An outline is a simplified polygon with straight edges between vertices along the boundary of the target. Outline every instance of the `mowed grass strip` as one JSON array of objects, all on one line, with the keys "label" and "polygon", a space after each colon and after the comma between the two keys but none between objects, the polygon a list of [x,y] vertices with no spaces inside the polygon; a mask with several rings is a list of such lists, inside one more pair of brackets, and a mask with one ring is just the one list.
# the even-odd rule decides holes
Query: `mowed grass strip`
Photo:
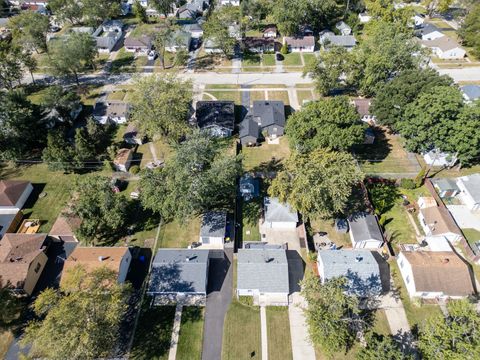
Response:
[{"label": "mowed grass strip", "polygon": [[252,307],[241,304],[233,300],[225,317],[222,352],[222,360],[242,360],[261,359],[261,336],[260,311],[258,307]]},{"label": "mowed grass strip", "polygon": [[291,344],[291,340],[288,307],[266,307],[267,323],[268,349],[268,359],[282,359],[287,360],[293,358]]},{"label": "mowed grass strip", "polygon": [[201,218],[195,218],[185,223],[180,223],[176,220],[166,223],[162,223],[157,248],[185,248],[193,242],[198,241],[201,223]]},{"label": "mowed grass strip", "polygon": [[181,324],[177,348],[176,359],[179,360],[200,360],[202,356],[203,332],[204,316],[204,312],[203,308],[197,307],[184,307],[182,311]]}]

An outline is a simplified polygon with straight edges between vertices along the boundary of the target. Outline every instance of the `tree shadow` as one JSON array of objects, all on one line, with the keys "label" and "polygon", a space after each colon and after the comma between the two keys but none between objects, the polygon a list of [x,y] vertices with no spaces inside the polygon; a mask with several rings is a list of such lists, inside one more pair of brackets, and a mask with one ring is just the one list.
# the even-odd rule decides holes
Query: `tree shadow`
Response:
[{"label": "tree shadow", "polygon": [[398,189],[393,181],[386,180],[380,181],[372,181],[370,178],[366,185],[368,192],[370,200],[375,209],[377,213],[382,214],[387,212],[392,209],[401,195]]},{"label": "tree shadow", "polygon": [[202,319],[203,317],[203,311],[201,307],[193,306],[187,306],[189,307],[184,307],[182,311],[182,316],[181,320],[182,324],[190,322],[196,322]]},{"label": "tree shadow", "polygon": [[253,168],[251,171],[254,175],[255,176],[263,178],[273,179],[276,175],[276,173],[282,170],[283,170],[283,165],[280,160],[276,159],[272,157],[272,159],[268,161],[262,162]]},{"label": "tree shadow", "polygon": [[133,56],[129,56],[127,57],[123,57],[117,58],[111,62],[111,70],[110,72],[114,74],[119,72],[122,70],[131,66],[135,63],[135,57]]},{"label": "tree shadow", "polygon": [[386,130],[382,128],[378,127],[372,127],[375,136],[375,140],[373,144],[368,144],[357,145],[352,148],[354,152],[360,160],[369,163],[375,163],[384,160],[390,153],[392,149],[392,145],[390,144],[389,140],[386,136]]}]

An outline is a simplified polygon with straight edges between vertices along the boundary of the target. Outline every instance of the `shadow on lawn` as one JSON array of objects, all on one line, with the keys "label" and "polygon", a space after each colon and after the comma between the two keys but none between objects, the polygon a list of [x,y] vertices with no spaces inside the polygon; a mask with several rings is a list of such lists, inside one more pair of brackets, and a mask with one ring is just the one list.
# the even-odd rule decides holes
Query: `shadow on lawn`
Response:
[{"label": "shadow on lawn", "polygon": [[374,127],[373,129],[375,136],[375,140],[374,144],[368,145],[358,145],[353,148],[355,153],[361,161],[369,163],[375,163],[382,160],[386,159],[392,150],[392,146],[386,136],[386,130],[379,127]]}]

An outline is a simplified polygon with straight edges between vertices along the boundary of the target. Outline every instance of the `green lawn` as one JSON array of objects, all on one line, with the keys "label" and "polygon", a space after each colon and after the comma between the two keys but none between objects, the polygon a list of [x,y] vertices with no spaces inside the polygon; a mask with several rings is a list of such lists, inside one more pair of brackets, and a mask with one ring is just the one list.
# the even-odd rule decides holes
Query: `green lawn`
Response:
[{"label": "green lawn", "polygon": [[184,222],[180,223],[178,221],[174,221],[166,223],[162,223],[157,248],[186,248],[190,244],[199,240],[199,236],[201,223],[201,218],[193,218],[189,223]]},{"label": "green lawn", "polygon": [[[27,201],[23,210],[25,218],[31,218],[40,219],[42,223],[39,232],[48,232],[59,214],[66,204],[70,199],[72,187],[78,175],[72,174],[64,174],[61,172],[52,172],[48,170],[46,165],[42,164],[35,165],[12,167],[8,167],[0,169],[1,178],[7,180],[29,180],[35,188]],[[42,193],[42,197],[38,197]]]},{"label": "green lawn", "polygon": [[315,55],[316,54],[312,54],[307,53],[303,54],[303,56],[304,60],[306,66],[307,65],[314,62],[317,59]]},{"label": "green lawn", "polygon": [[125,48],[121,48],[118,52],[116,58],[112,62],[110,71],[115,74],[116,73],[127,72],[132,71],[135,61],[135,57],[133,53],[129,52],[126,51]]},{"label": "green lawn", "polygon": [[283,101],[286,106],[287,106],[290,104],[289,100],[289,96],[287,91],[277,91],[273,90],[275,91],[268,91],[268,96],[269,100],[276,100]]},{"label": "green lawn", "polygon": [[268,346],[268,359],[280,359],[287,360],[293,358],[291,346],[291,340],[289,318],[288,307],[266,307]]},{"label": "green lawn", "polygon": [[310,90],[297,90],[297,96],[299,104],[302,106],[304,100],[314,100],[314,96],[312,91]]},{"label": "green lawn", "polygon": [[176,356],[176,360],[200,360],[202,356],[203,330],[204,320],[204,312],[203,308],[197,307],[184,307],[182,311],[181,325],[180,329],[179,338]]},{"label": "green lawn", "polygon": [[[241,96],[239,91],[223,91],[217,90],[213,91],[207,90],[203,95],[203,99],[201,100],[214,100],[210,97],[212,96],[217,100],[228,100],[233,101],[240,106],[241,102]],[[212,95],[210,96],[208,94]]]},{"label": "green lawn", "polygon": [[263,64],[266,66],[274,66],[276,65],[275,56],[274,54],[264,54],[263,57]]},{"label": "green lawn", "polygon": [[469,244],[471,244],[471,245],[479,241],[480,241],[480,231],[479,231],[475,229],[467,228],[465,229],[461,229],[465,237]]},{"label": "green lawn", "polygon": [[171,306],[160,306],[148,308],[149,300],[147,298],[142,306],[142,312],[140,316],[129,358],[136,360],[145,360],[149,359],[162,360],[168,359],[172,331],[175,311],[175,307]]},{"label": "green lawn", "polygon": [[260,241],[261,239],[259,228],[259,221],[261,213],[261,201],[263,201],[259,198],[246,202],[242,202],[242,237],[243,241]]},{"label": "green lawn", "polygon": [[265,142],[257,147],[243,148],[242,153],[244,157],[243,161],[244,169],[247,171],[255,169],[261,170],[270,167],[278,167],[278,163],[289,156],[290,152],[288,144],[288,140],[285,136],[280,138],[280,144],[268,144]]},{"label": "green lawn", "polygon": [[302,66],[301,55],[298,53],[290,53],[284,55],[283,65],[286,66]]},{"label": "green lawn", "polygon": [[205,86],[205,90],[209,90],[224,89],[233,89],[233,90],[241,88],[237,85],[233,84],[210,84]]},{"label": "green lawn", "polygon": [[262,56],[261,54],[245,53],[243,54],[242,65],[247,67],[250,66],[260,66],[262,61]]},{"label": "green lawn", "polygon": [[241,304],[237,301],[233,301],[230,306],[225,318],[224,325],[222,356],[222,360],[238,360],[261,359],[261,339],[260,316],[260,312],[258,307],[252,307]]},{"label": "green lawn", "polygon": [[342,246],[348,248],[352,247],[350,238],[348,234],[344,233],[340,233],[335,230],[334,221],[332,220],[318,218],[310,221],[310,225],[313,233],[322,232],[327,232],[328,238],[332,241],[338,246]]},{"label": "green lawn", "polygon": [[49,87],[45,87],[43,88],[38,90],[30,93],[27,97],[31,102],[37,105],[41,105],[43,103],[45,95],[47,94],[48,90]]},{"label": "green lawn", "polygon": [[121,90],[117,91],[114,91],[108,94],[107,96],[107,100],[116,101],[122,101],[127,97],[128,91],[126,90]]},{"label": "green lawn", "polygon": [[421,325],[426,319],[430,317],[441,313],[440,307],[437,305],[421,305],[414,300],[412,301],[409,296],[402,278],[396,260],[389,261],[392,276],[395,286],[399,291],[400,296],[405,309],[408,321],[411,327],[415,325]]},{"label": "green lawn", "polygon": [[375,320],[372,331],[374,332],[381,335],[390,335],[391,331],[388,322],[384,309],[377,309],[375,313]]}]

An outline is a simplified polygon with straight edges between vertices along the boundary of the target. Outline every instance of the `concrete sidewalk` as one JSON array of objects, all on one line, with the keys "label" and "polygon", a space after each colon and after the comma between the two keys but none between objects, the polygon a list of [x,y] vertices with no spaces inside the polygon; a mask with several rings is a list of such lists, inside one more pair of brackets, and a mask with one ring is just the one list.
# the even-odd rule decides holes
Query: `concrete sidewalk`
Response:
[{"label": "concrete sidewalk", "polygon": [[291,295],[292,303],[289,307],[289,312],[290,328],[292,347],[293,360],[315,360],[315,352],[309,337],[308,330],[305,317],[302,309],[306,306],[303,297],[298,293],[294,293]]},{"label": "concrete sidewalk", "polygon": [[175,312],[173,328],[169,354],[168,359],[169,360],[175,360],[176,358],[177,348],[181,323],[182,307],[182,305],[178,304],[177,304]]},{"label": "concrete sidewalk", "polygon": [[394,298],[391,293],[389,293],[381,298],[380,308],[385,310],[385,312],[390,328],[392,334],[394,335],[398,333],[410,333],[410,328],[403,305],[400,299]]},{"label": "concrete sidewalk", "polygon": [[261,305],[260,309],[261,329],[261,333],[262,353],[262,360],[268,360],[268,341],[267,326],[266,311],[266,307]]}]

